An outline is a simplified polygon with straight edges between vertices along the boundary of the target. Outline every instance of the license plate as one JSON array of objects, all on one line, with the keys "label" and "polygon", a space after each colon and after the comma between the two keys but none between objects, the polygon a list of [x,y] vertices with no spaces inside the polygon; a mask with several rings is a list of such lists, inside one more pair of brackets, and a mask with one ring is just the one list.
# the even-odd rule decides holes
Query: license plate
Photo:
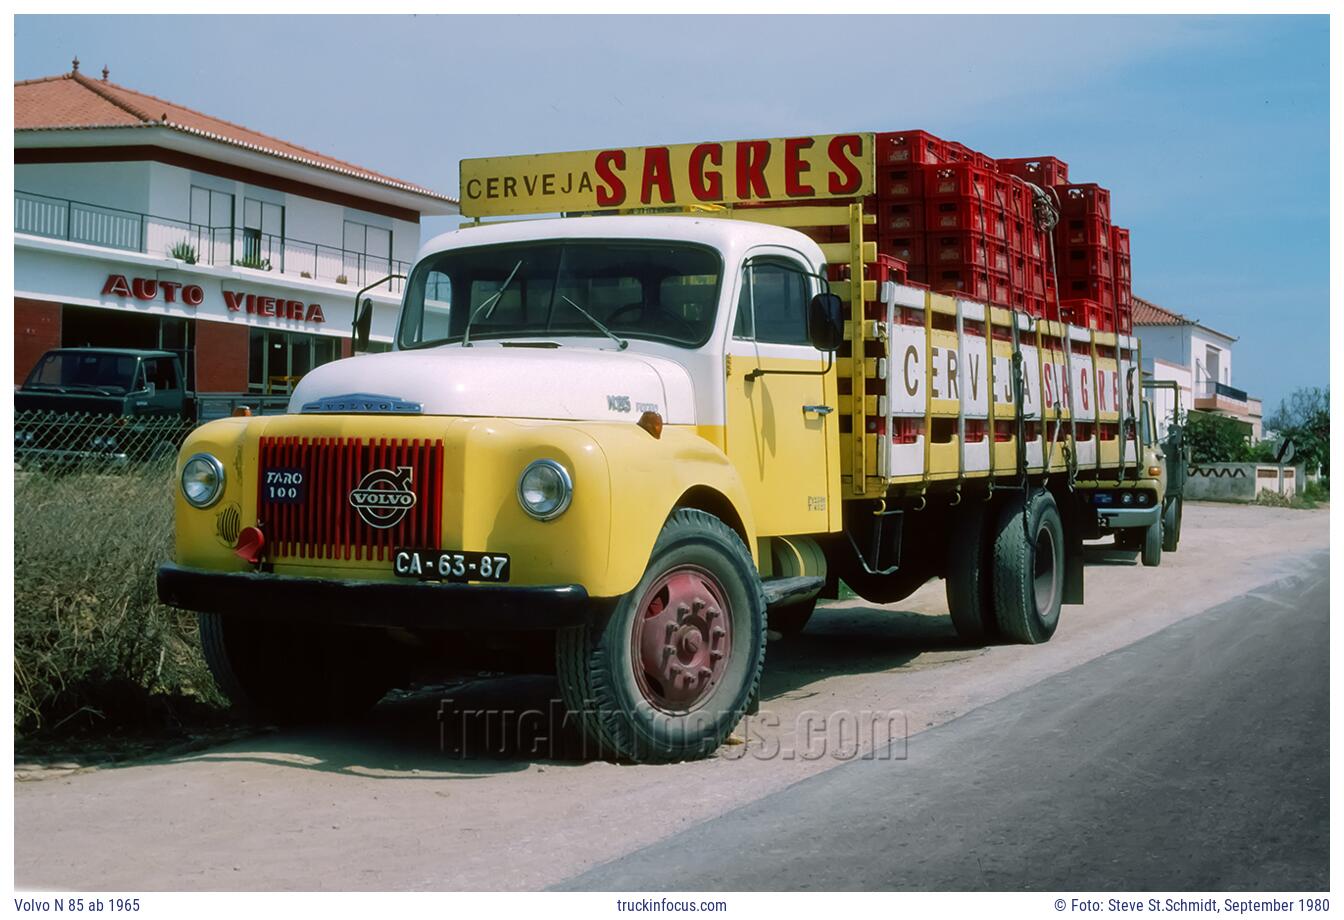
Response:
[{"label": "license plate", "polygon": [[265,469],[262,484],[262,497],[265,502],[277,504],[302,504],[305,499],[305,483],[304,470],[297,468]]},{"label": "license plate", "polygon": [[510,580],[510,558],[508,554],[458,551],[454,550],[431,550],[402,548],[395,551],[393,558],[393,568],[395,575],[401,577],[452,582],[480,581],[502,583]]}]

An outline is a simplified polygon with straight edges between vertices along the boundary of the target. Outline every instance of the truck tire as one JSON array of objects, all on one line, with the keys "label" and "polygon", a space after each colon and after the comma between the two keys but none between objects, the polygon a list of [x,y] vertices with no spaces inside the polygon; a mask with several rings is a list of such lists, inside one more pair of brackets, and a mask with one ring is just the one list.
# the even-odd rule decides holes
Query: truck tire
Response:
[{"label": "truck tire", "polygon": [[1179,497],[1170,502],[1164,510],[1162,521],[1162,549],[1166,552],[1176,552],[1179,544],[1183,500]]},{"label": "truck tire", "polygon": [[255,718],[289,723],[327,720],[357,716],[375,705],[392,685],[388,663],[376,643],[354,630],[323,629],[318,635],[296,624],[276,624],[243,617],[204,612],[197,614],[203,655],[219,689],[233,704]]},{"label": "truck tire", "polygon": [[1146,567],[1156,567],[1160,565],[1164,541],[1162,518],[1155,521],[1145,530],[1141,552],[1141,562]]},{"label": "truck tire", "polygon": [[796,636],[802,632],[816,609],[817,597],[806,601],[769,609],[767,614],[768,628],[784,637]]},{"label": "truck tire", "polygon": [[766,637],[766,602],[753,560],[738,534],[714,516],[698,510],[680,509],[672,513],[656,541],[644,576],[633,590],[619,598],[605,624],[562,629],[556,639],[557,672],[564,702],[594,748],[590,753],[637,762],[666,763],[706,757],[723,743],[755,697],[764,661]]},{"label": "truck tire", "polygon": [[956,510],[947,547],[946,582],[946,598],[953,625],[959,638],[966,644],[978,645],[997,640],[999,633],[994,607],[993,580],[990,545],[986,523],[988,504],[974,501]]},{"label": "truck tire", "polygon": [[1056,502],[1050,492],[1038,491],[1031,495],[1024,508],[1014,500],[1006,501],[998,514],[993,545],[993,586],[995,615],[1001,635],[1008,640],[1025,644],[1036,644],[1048,641],[1057,628],[1063,595],[1065,542],[1062,522]]}]

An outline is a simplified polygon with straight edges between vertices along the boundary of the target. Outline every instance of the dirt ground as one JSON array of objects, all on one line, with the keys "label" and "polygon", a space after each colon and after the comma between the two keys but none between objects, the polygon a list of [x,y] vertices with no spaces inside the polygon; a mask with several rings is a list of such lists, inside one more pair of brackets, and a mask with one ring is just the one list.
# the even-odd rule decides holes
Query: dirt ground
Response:
[{"label": "dirt ground", "polygon": [[[545,721],[557,691],[551,678],[529,677],[473,681],[386,702],[364,723],[337,728],[261,734],[198,751],[113,768],[17,764],[15,795],[15,884],[22,888],[125,890],[268,889],[535,889],[553,885],[844,763],[865,756],[900,757],[919,742],[919,733],[1138,641],[1166,627],[1302,569],[1304,556],[1328,550],[1328,512],[1213,504],[1187,505],[1181,548],[1156,569],[1142,569],[1134,555],[1098,545],[1090,549],[1086,605],[1066,608],[1055,638],[1043,647],[959,645],[946,614],[942,582],[931,583],[906,601],[885,607],[849,600],[821,608],[802,636],[769,646],[760,714],[739,728],[738,740],[707,760],[669,766],[621,766],[577,757],[571,738]],[[481,723],[471,712],[507,709],[522,726]]]}]

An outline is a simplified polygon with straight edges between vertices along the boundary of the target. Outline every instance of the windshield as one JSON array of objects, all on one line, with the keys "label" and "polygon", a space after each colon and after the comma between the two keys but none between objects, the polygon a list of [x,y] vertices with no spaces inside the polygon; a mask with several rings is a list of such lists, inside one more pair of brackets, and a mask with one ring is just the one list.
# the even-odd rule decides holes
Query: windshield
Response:
[{"label": "windshield", "polygon": [[400,347],[411,348],[461,341],[469,324],[469,341],[520,337],[604,336],[594,319],[616,336],[659,341],[695,348],[707,342],[712,329],[722,270],[722,258],[712,249],[685,243],[614,240],[533,242],[458,249],[425,258],[416,268],[409,281],[399,334]]},{"label": "windshield", "polygon": [[137,368],[138,358],[132,355],[100,353],[53,352],[44,356],[29,376],[25,387],[30,388],[52,388],[96,390],[111,394],[124,394],[132,388]]}]

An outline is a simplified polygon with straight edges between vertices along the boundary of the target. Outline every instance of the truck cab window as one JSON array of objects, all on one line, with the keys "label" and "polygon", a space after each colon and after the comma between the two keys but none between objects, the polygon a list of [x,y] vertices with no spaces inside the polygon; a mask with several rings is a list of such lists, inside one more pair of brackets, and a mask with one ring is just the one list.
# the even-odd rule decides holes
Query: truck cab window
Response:
[{"label": "truck cab window", "polygon": [[156,390],[160,391],[177,389],[178,385],[172,361],[166,358],[162,359],[147,359],[142,364],[145,382],[154,384]]},{"label": "truck cab window", "polygon": [[809,345],[806,322],[808,298],[807,277],[794,268],[778,263],[765,262],[756,260],[744,272],[734,328],[734,337],[774,344]]}]

